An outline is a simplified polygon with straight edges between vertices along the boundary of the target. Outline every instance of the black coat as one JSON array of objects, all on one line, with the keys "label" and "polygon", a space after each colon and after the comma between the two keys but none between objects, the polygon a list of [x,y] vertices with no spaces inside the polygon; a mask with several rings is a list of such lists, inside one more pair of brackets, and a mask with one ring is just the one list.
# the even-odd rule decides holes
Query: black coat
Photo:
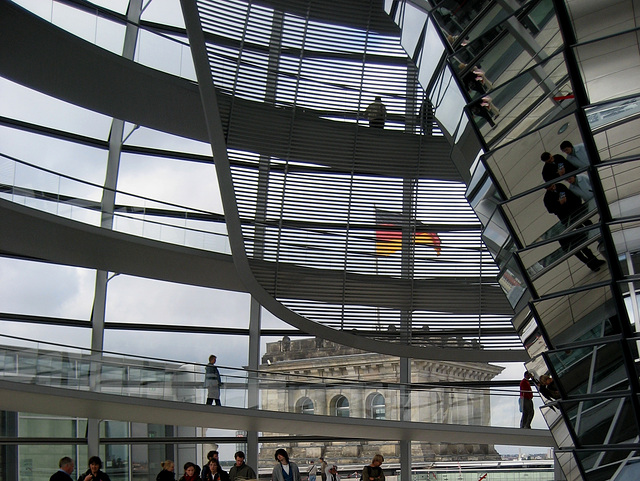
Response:
[{"label": "black coat", "polygon": [[[578,210],[582,205],[582,200],[561,183],[557,183],[555,186],[555,190],[549,189],[544,196],[544,204],[549,213],[555,214],[563,224],[567,224],[570,216]],[[563,203],[561,203],[560,199],[564,197],[567,200]]]},{"label": "black coat", "polygon": [[156,481],[175,481],[175,473],[171,471],[164,469],[156,475]]},{"label": "black coat", "polygon": [[230,481],[228,473],[220,468],[217,473],[211,473],[208,469],[205,473],[203,469],[202,481]]},{"label": "black coat", "polygon": [[59,470],[53,474],[50,478],[50,481],[73,481],[70,475],[63,471]]},{"label": "black coat", "polygon": [[564,167],[564,174],[578,170],[572,163],[565,159],[562,155],[554,154],[553,157],[553,162],[545,162],[542,173],[543,180],[547,182],[560,176],[558,170],[562,167]]},{"label": "black coat", "polygon": [[[98,471],[91,481],[111,481],[108,475],[99,469]],[[86,472],[79,476],[78,481],[84,481],[86,477],[87,476],[91,474],[91,470],[89,468]]]}]

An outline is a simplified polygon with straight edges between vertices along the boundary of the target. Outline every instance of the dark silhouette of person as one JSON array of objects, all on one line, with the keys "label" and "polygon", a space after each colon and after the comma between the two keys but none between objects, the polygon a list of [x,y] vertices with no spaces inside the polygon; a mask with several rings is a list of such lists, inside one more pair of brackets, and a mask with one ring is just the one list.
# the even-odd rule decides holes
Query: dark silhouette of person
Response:
[{"label": "dark silhouette of person", "polygon": [[383,129],[385,124],[387,114],[385,105],[382,102],[380,96],[376,96],[374,102],[370,104],[364,112],[369,121],[369,126],[373,128]]},{"label": "dark silhouette of person", "polygon": [[544,164],[542,172],[542,176],[545,182],[547,182],[559,177],[567,173],[572,172],[577,170],[577,168],[563,156],[558,154],[553,155],[548,152],[543,152],[540,157]]},{"label": "dark silhouette of person", "polygon": [[[554,183],[547,187],[547,191],[544,197],[544,204],[549,213],[555,214],[559,219],[562,224],[567,228],[570,224],[570,219],[571,215],[578,212],[583,206],[582,200],[561,183]],[[584,247],[574,254],[577,258],[589,267],[592,271],[597,272],[606,262],[597,258],[588,247]],[[586,234],[582,233],[566,237],[559,240],[561,246],[565,252],[572,250],[576,246],[583,243],[586,239]],[[590,222],[584,222],[575,227],[583,227],[591,224]]]}]

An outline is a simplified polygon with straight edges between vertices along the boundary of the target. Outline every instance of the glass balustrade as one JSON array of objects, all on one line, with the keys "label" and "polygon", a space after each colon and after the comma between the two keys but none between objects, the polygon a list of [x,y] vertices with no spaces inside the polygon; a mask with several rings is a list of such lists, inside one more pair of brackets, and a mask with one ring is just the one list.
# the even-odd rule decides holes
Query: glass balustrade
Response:
[{"label": "glass balustrade", "polygon": [[[278,371],[283,368],[274,364],[264,366],[257,371],[219,366],[222,380],[221,401],[223,406],[308,414],[400,421],[402,410],[397,406],[410,405],[410,421],[449,424],[502,427],[518,427],[520,418],[518,410],[518,384],[486,386],[488,383],[402,383],[377,382],[364,373],[350,380],[348,375],[322,377]],[[93,353],[89,350],[1,335],[0,340],[0,380],[80,391],[92,391],[104,394],[198,404],[205,404],[204,364],[156,359],[112,353]],[[348,404],[359,398],[376,400],[375,406],[363,409]],[[248,405],[248,392],[255,388],[259,395],[258,405]],[[493,408],[500,416],[490,415]],[[305,400],[323,400],[314,404]],[[288,403],[282,404],[282,399],[289,399]],[[324,404],[326,411],[319,411]]]},{"label": "glass balustrade", "polygon": [[[118,12],[96,6],[94,11],[84,10],[53,0],[34,2],[16,0],[15,3],[68,32],[117,55],[122,55],[126,25]],[[148,67],[195,81],[196,77],[188,41],[182,24],[162,31],[136,23],[138,29],[134,61]],[[177,19],[183,20],[180,12],[173,12],[167,7],[161,20],[165,24],[171,24]],[[142,23],[148,15],[153,16],[153,12],[142,12]],[[150,20],[159,26],[158,17]],[[175,1],[175,5],[164,5],[175,8],[179,3]]]},{"label": "glass balustrade", "polygon": [[[223,217],[216,214],[117,191],[115,199],[116,206],[113,213],[113,230],[129,234],[173,244],[226,254],[231,253]],[[101,186],[67,176],[0,154],[0,198],[35,209],[79,222],[99,226],[101,221],[101,200],[105,189]]]}]

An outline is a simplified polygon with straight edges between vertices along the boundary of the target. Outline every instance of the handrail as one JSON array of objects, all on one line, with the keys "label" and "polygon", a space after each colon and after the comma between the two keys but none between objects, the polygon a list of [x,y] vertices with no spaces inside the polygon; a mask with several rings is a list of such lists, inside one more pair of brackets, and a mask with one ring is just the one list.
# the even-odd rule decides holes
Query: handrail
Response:
[{"label": "handrail", "polygon": [[[204,364],[161,359],[119,353],[111,351],[94,351],[90,349],[53,342],[33,340],[2,334],[0,338],[14,345],[0,345],[0,379],[13,382],[44,385],[82,391],[91,391],[94,384],[97,392],[133,397],[160,399],[201,404],[204,400]],[[412,421],[424,422],[425,410],[430,410],[435,418],[427,421],[448,424],[464,424],[512,427],[518,419],[516,398],[519,394],[515,384],[494,386],[458,385],[451,383],[407,383],[368,381],[342,377],[338,379],[319,376],[269,371],[267,367],[256,371],[245,368],[237,368],[220,365],[218,369],[232,373],[223,375],[223,405],[264,410],[283,409],[264,402],[259,406],[248,406],[246,394],[250,384],[256,386],[266,399],[284,390],[293,400],[307,397],[328,399],[344,396],[352,399],[372,393],[381,394],[386,401],[385,419],[394,421],[399,412],[392,407],[404,393],[411,396],[412,405],[419,409],[412,410]],[[491,402],[501,400],[511,408],[512,416],[491,419],[487,414]],[[354,400],[350,410],[350,417],[368,417],[367,410],[360,408]],[[452,408],[462,403],[470,406],[463,415]],[[290,403],[289,412],[300,412],[295,403]],[[339,415],[330,411],[325,413],[314,411],[314,414]]]},{"label": "handrail", "polygon": [[[64,217],[71,216],[74,220],[94,225],[99,225],[100,199],[105,191],[113,192],[116,196],[123,196],[142,202],[142,207],[117,205],[114,211],[114,230],[132,233],[133,227],[126,225],[126,222],[140,222],[144,225],[158,225],[165,229],[177,229],[183,232],[182,236],[161,239],[166,242],[202,249],[205,244],[211,251],[230,254],[227,234],[188,225],[189,222],[207,221],[224,228],[224,216],[193,207],[189,207],[110,188],[48,169],[0,152],[0,165],[4,164],[0,176],[0,195],[16,203],[18,199],[31,207],[51,213],[49,202],[71,206],[72,210],[66,216],[56,208],[55,214]],[[58,186],[58,192],[49,192],[36,187],[19,187],[15,181],[16,175],[21,168],[31,169],[54,177],[54,184]],[[180,226],[166,222],[157,221],[157,216],[183,220],[186,224]],[[142,237],[155,238],[148,230],[142,229]],[[76,185],[83,193],[77,196],[73,196],[73,189]],[[91,200],[92,192],[87,193],[86,188],[96,189],[95,200]],[[163,206],[167,210],[144,206],[145,203]],[[75,215],[73,207],[89,214]],[[154,216],[153,220],[147,218],[139,219],[135,215]],[[11,183],[2,179],[12,177]],[[197,236],[193,240],[187,233]],[[45,202],[29,202],[29,199]],[[69,195],[62,192],[69,189]],[[118,219],[122,220],[123,225],[117,222]]]}]

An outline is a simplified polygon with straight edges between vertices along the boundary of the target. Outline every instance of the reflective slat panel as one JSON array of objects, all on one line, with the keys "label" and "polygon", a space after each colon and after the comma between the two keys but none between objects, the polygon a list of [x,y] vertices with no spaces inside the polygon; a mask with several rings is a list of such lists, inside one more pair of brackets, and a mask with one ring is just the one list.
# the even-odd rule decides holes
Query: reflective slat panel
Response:
[{"label": "reflective slat panel", "polygon": [[[294,313],[326,327],[384,342],[470,350],[520,350],[520,341],[508,322],[512,310],[494,278],[497,271],[480,238],[480,225],[464,197],[464,185],[458,181],[467,175],[451,162],[448,135],[460,123],[464,99],[455,86],[443,89],[441,99],[427,103],[418,81],[434,72],[444,51],[433,20],[422,9],[408,5],[399,15],[400,29],[371,2],[342,2],[340,6],[307,2],[292,10],[276,1],[253,3],[236,0],[227,2],[199,1],[198,10],[205,37],[208,65],[215,88],[232,96],[231,102],[220,106],[227,141],[235,147],[228,152],[238,213],[243,222],[242,243],[255,279],[274,299]],[[276,107],[291,135],[270,136],[268,121],[262,130],[249,135],[245,126],[262,122],[253,109],[242,109],[243,104],[266,110]],[[365,111],[377,95],[387,108],[384,129],[371,128]],[[277,145],[278,155],[251,149],[254,143]],[[292,267],[308,269],[308,275],[291,276]],[[355,22],[337,20],[336,7]],[[448,117],[452,100],[457,105],[455,117]],[[318,136],[320,126],[326,129],[326,139]],[[324,302],[314,301],[320,288]],[[427,38],[441,43],[427,46]],[[300,141],[313,137],[315,145]]]}]

